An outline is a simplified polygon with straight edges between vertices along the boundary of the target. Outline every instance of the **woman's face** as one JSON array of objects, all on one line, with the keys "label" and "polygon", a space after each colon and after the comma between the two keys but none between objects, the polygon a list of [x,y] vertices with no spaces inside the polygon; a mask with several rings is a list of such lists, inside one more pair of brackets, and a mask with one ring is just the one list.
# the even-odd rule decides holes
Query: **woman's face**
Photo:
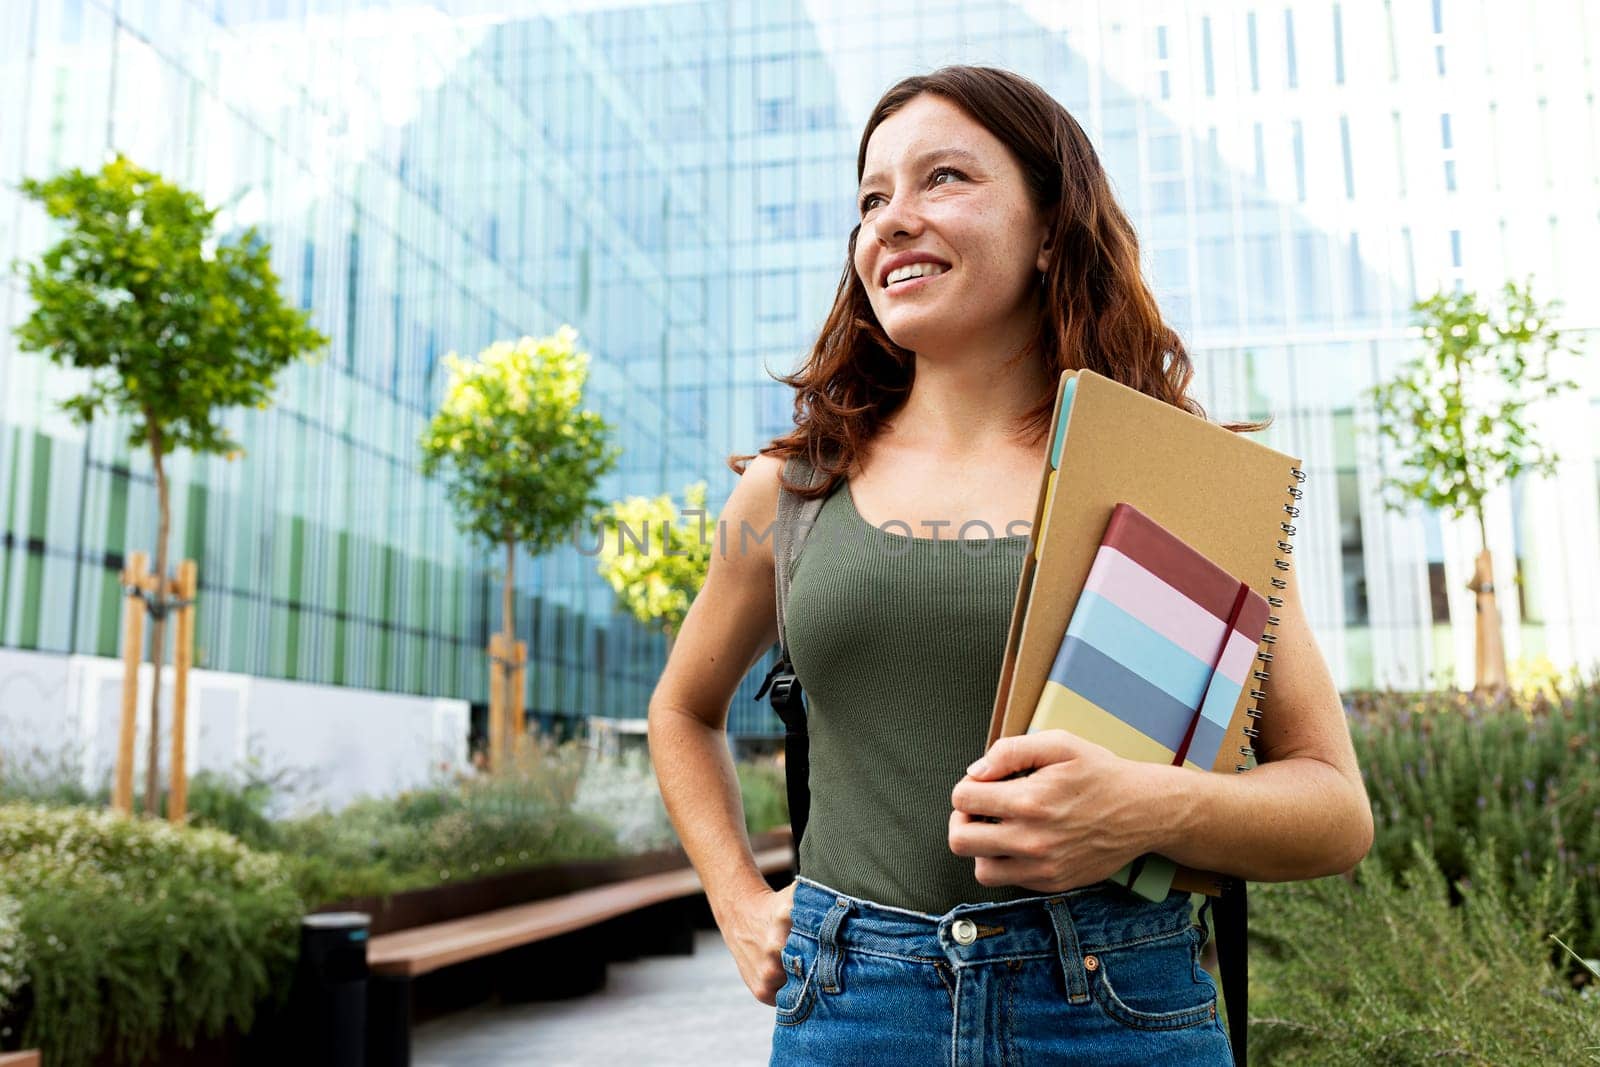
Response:
[{"label": "woman's face", "polygon": [[[1038,276],[1048,262],[1047,226],[1029,197],[1021,167],[1001,141],[945,98],[925,93],[912,99],[875,128],[868,143],[859,202],[862,220],[854,255],[854,268],[882,327],[896,344],[918,353],[985,343],[1016,345],[1031,336],[1038,312]],[[930,256],[937,274],[886,284],[886,278],[907,254]]]}]

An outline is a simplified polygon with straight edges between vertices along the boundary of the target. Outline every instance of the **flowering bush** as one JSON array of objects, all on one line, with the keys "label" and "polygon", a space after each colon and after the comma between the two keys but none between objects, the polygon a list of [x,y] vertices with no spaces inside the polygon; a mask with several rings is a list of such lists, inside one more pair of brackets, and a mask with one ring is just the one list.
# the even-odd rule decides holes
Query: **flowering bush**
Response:
[{"label": "flowering bush", "polygon": [[26,980],[25,966],[26,948],[21,922],[21,902],[13,896],[0,894],[0,1016],[4,1015],[12,1005],[16,995]]},{"label": "flowering bush", "polygon": [[617,757],[591,760],[578,781],[574,811],[591,815],[602,820],[612,828],[621,847],[628,852],[640,852],[677,845],[677,837],[666,811],[647,752],[635,750]]},{"label": "flowering bush", "polygon": [[[297,926],[303,908],[280,857],[253,852],[225,833],[120,816],[107,810],[0,804],[0,892],[19,901],[15,921],[27,950],[24,971],[31,1003],[21,1036],[23,1044],[47,1048],[52,1066],[77,1067],[112,1045],[121,1058],[134,1062],[147,1058],[163,1031],[191,1043],[200,1033],[219,1034],[230,1021],[247,1030],[261,1000],[286,994],[298,947]],[[4,971],[6,937],[0,925],[0,976]]]},{"label": "flowering bush", "polygon": [[1402,872],[1414,864],[1413,839],[1421,842],[1450,887],[1469,875],[1469,860],[1487,846],[1497,844],[1497,878],[1516,896],[1532,896],[1547,864],[1574,890],[1575,948],[1585,956],[1600,955],[1600,745],[1600,684],[1575,687],[1553,702],[1539,692],[1529,701],[1513,698],[1481,703],[1464,694],[1361,694],[1352,701],[1352,737],[1372,804],[1375,826],[1374,852],[1390,871]]}]

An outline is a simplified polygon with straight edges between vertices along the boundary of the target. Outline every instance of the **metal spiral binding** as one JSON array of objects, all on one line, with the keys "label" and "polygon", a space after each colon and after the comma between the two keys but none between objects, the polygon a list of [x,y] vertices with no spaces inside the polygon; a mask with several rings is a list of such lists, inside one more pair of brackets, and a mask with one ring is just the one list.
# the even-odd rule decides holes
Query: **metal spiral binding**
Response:
[{"label": "metal spiral binding", "polygon": [[[1299,468],[1290,468],[1295,483],[1285,487],[1292,502],[1283,505],[1283,511],[1291,519],[1299,519],[1301,510],[1297,503],[1303,499],[1303,490],[1299,487],[1307,479],[1304,471]],[[1284,556],[1292,556],[1293,546],[1288,539],[1298,531],[1292,522],[1280,521],[1280,529],[1284,537],[1277,540],[1277,547]],[[1250,719],[1260,721],[1265,692],[1257,686],[1252,686],[1247,693],[1256,705],[1246,709],[1246,714]],[[1276,611],[1285,605],[1282,597],[1269,594],[1266,598],[1270,608]],[[1270,580],[1273,589],[1281,591],[1287,589],[1287,580],[1274,574]],[[1256,657],[1264,665],[1273,662],[1274,654],[1271,650],[1259,650]],[[1255,682],[1265,682],[1269,677],[1266,670],[1256,668],[1250,675]],[[1248,739],[1255,740],[1261,736],[1257,726],[1249,725],[1242,730]],[[1291,568],[1287,559],[1276,559],[1273,564],[1278,572],[1287,572]],[[1239,746],[1240,755],[1248,759],[1256,754],[1253,745]],[[1263,635],[1262,644],[1269,646],[1276,645],[1277,636],[1269,632]],[[1270,612],[1267,618],[1268,626],[1275,627],[1280,624],[1280,615]],[[1242,773],[1248,769],[1247,763],[1238,763],[1235,773]]]}]

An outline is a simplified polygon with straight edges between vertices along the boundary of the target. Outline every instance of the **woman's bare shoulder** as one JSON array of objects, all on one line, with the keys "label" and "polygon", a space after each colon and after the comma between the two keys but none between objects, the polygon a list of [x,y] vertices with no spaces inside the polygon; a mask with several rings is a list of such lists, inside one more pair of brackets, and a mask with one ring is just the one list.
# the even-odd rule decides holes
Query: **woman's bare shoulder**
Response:
[{"label": "woman's bare shoulder", "polygon": [[721,514],[720,521],[724,527],[728,554],[753,555],[752,563],[764,561],[770,568],[772,557],[770,535],[775,522],[783,469],[786,461],[782,458],[768,454],[757,454],[747,464]]}]

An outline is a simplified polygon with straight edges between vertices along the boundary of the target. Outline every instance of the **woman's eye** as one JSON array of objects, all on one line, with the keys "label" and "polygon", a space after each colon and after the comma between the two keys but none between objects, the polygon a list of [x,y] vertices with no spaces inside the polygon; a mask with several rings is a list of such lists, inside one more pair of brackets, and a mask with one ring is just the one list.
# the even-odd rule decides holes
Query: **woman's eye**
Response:
[{"label": "woman's eye", "polygon": [[[947,174],[959,178],[965,178],[963,173],[951,167],[937,167],[930,173],[930,182],[942,174]],[[869,194],[860,201],[860,210],[863,215],[871,209],[872,202],[881,198],[880,194]]]}]

